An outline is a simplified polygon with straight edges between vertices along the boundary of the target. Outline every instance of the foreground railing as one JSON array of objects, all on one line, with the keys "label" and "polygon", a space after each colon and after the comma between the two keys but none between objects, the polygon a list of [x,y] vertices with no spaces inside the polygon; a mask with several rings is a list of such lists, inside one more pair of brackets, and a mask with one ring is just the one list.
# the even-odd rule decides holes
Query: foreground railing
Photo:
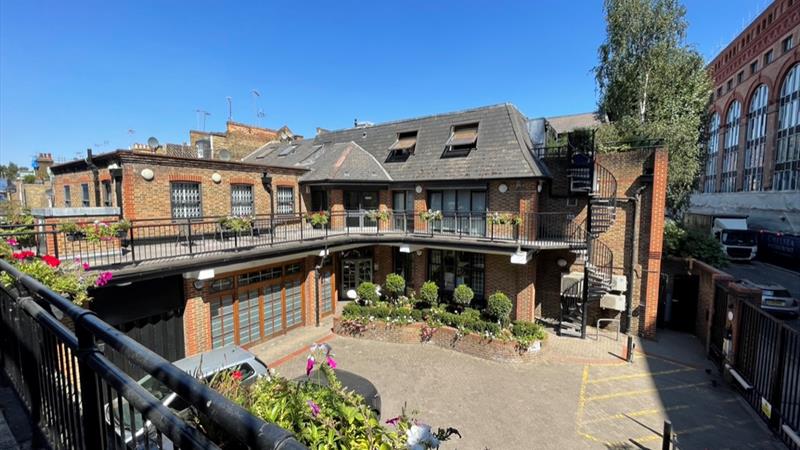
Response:
[{"label": "foreground railing", "polygon": [[[101,320],[97,316],[49,290],[37,281],[22,274],[5,261],[0,260],[0,270],[9,273],[17,282],[13,287],[0,287],[0,368],[5,372],[36,425],[40,428],[52,447],[62,449],[90,449],[127,448],[160,449],[165,448],[216,449],[233,445],[253,449],[304,449],[289,432],[254,416],[135,341]],[[105,346],[105,352],[114,351],[142,369],[190,404],[193,410],[207,418],[223,431],[225,442],[205,435],[183,417],[167,407],[110,361],[100,346]]]},{"label": "foreground railing", "polygon": [[0,229],[0,239],[11,240],[19,250],[24,249],[41,255],[50,254],[61,259],[77,258],[95,267],[121,266],[146,261],[167,260],[230,251],[234,251],[346,236],[378,236],[393,235],[480,241],[542,247],[585,244],[585,232],[573,219],[572,215],[563,213],[461,212],[446,212],[427,221],[415,213],[399,211],[384,211],[379,214],[368,211],[345,211],[325,215],[326,220],[320,220],[319,213],[281,214],[251,217],[232,229],[222,224],[219,218],[211,217],[191,219],[160,219],[131,221],[130,228],[98,237],[100,233],[86,228],[106,227],[106,223],[76,223],[78,231],[65,231],[63,225],[53,224],[38,225],[22,230]]}]

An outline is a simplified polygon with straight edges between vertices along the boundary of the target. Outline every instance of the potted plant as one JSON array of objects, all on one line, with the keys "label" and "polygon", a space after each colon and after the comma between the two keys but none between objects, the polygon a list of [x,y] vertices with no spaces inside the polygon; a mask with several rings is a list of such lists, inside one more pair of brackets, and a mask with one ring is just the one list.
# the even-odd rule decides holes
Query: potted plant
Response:
[{"label": "potted plant", "polygon": [[130,230],[132,226],[131,222],[125,219],[122,219],[116,223],[112,225],[112,229],[114,233],[117,237],[121,239],[127,237]]},{"label": "potted plant", "polygon": [[321,228],[326,226],[329,222],[329,214],[324,211],[320,211],[311,214],[307,219],[310,224],[315,228]]},{"label": "potted plant", "polygon": [[389,220],[390,215],[388,211],[384,210],[371,210],[366,212],[366,217],[371,220],[374,221],[384,222]]},{"label": "potted plant", "polygon": [[104,222],[96,221],[94,224],[85,226],[82,229],[85,236],[86,240],[95,243],[99,242],[102,240],[108,240],[115,236],[116,234],[113,227]]},{"label": "potted plant", "polygon": [[85,236],[85,232],[76,223],[72,222],[64,222],[59,224],[57,228],[58,231],[65,234],[67,236],[67,240],[70,241],[81,239]]},{"label": "potted plant", "polygon": [[428,222],[436,220],[442,220],[443,216],[441,211],[437,210],[436,211],[429,209],[430,210],[419,212],[419,218],[424,222]]},{"label": "potted plant", "polygon": [[238,233],[244,231],[250,230],[252,226],[251,221],[245,218],[236,216],[227,216],[227,217],[220,218],[218,222],[222,229]]}]

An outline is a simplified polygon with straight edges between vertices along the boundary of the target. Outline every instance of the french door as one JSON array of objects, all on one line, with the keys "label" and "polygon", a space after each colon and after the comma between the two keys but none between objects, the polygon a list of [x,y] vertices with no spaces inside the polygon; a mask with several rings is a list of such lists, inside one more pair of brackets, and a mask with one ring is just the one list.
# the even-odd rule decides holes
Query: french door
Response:
[{"label": "french door", "polygon": [[344,206],[347,216],[346,223],[348,227],[355,227],[360,228],[377,226],[376,220],[370,219],[364,214],[368,211],[379,209],[379,202],[378,193],[374,191],[344,191]]},{"label": "french door", "polygon": [[333,275],[330,270],[324,270],[320,272],[320,288],[321,306],[320,304],[321,315],[325,315],[333,312],[333,288],[332,283]]},{"label": "french door", "polygon": [[392,196],[393,198],[394,230],[399,231],[399,230],[413,232],[414,228],[414,196],[413,191],[394,191]]},{"label": "french door", "polygon": [[372,282],[372,259],[349,259],[345,260],[342,260],[342,286],[343,292],[347,292],[348,290],[355,289],[363,282]]}]

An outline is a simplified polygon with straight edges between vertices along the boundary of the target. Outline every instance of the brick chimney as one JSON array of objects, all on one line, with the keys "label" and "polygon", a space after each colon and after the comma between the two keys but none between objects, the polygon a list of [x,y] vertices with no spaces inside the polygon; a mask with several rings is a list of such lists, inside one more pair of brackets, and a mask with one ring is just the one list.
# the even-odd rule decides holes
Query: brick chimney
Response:
[{"label": "brick chimney", "polygon": [[48,170],[54,163],[51,153],[39,153],[36,159],[37,167],[35,173],[37,179],[44,181],[49,179],[50,177]]}]

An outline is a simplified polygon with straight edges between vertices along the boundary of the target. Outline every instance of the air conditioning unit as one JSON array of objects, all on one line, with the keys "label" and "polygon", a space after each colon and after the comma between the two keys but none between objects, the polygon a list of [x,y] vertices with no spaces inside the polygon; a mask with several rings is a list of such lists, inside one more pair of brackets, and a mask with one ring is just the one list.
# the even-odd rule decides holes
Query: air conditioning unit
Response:
[{"label": "air conditioning unit", "polygon": [[560,291],[563,292],[575,284],[579,282],[583,279],[583,272],[571,272],[566,274],[562,274],[561,282]]},{"label": "air conditioning unit", "polygon": [[623,275],[613,275],[612,278],[611,291],[616,291],[622,293],[627,292],[627,277]]},{"label": "air conditioning unit", "polygon": [[600,308],[607,309],[617,311],[625,311],[626,300],[624,295],[610,294],[604,294],[600,300]]}]

